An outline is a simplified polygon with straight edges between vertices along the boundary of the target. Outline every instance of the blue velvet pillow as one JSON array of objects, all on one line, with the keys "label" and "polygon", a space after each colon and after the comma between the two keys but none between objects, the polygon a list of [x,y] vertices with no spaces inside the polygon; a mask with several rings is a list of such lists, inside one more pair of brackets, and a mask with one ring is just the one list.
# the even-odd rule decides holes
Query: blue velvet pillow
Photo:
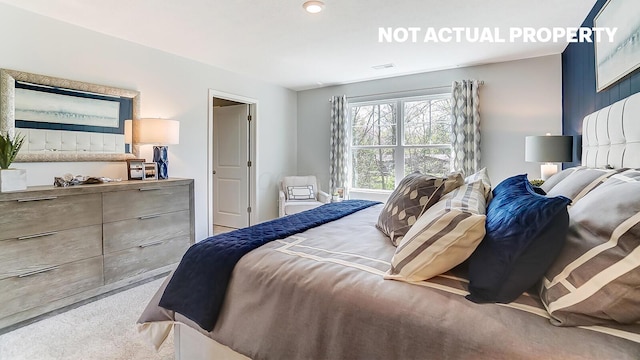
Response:
[{"label": "blue velvet pillow", "polygon": [[466,299],[479,303],[494,302],[507,303],[516,299],[525,291],[537,283],[561,251],[567,235],[569,221],[567,205],[572,201],[564,196],[546,197],[536,193],[525,175],[518,175],[502,181],[493,191],[493,198],[487,209],[486,236],[469,259],[469,294]]}]

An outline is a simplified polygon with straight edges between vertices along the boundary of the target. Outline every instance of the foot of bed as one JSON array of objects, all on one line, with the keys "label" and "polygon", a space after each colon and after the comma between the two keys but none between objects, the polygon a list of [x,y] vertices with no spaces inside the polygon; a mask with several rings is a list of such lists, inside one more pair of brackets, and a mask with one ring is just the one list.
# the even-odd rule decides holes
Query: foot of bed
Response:
[{"label": "foot of bed", "polygon": [[219,360],[251,360],[247,357],[234,351],[228,347],[217,342],[205,336],[199,332],[181,323],[176,323],[174,327],[175,360],[210,360],[214,359]]}]

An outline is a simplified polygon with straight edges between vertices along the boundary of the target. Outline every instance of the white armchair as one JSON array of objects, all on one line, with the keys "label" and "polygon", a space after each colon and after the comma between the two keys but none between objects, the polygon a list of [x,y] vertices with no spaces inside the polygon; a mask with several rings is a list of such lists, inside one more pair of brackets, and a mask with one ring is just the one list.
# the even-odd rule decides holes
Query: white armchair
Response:
[{"label": "white armchair", "polygon": [[315,176],[288,176],[281,179],[279,191],[279,216],[281,217],[297,213],[317,207],[330,202],[331,198],[328,194],[320,190],[317,185],[317,181]]}]

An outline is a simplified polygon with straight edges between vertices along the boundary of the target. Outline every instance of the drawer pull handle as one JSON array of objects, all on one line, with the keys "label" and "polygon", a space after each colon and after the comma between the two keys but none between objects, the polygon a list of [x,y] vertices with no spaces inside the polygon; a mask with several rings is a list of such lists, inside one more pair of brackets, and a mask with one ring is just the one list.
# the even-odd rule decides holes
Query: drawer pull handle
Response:
[{"label": "drawer pull handle", "polygon": [[21,278],[22,278],[38,274],[51,271],[59,268],[59,266],[53,266],[45,268],[44,268],[37,270],[36,270],[21,274],[16,277]]},{"label": "drawer pull handle", "polygon": [[141,216],[140,215],[139,220],[143,220],[155,218],[162,216],[159,214],[152,214],[154,215]]},{"label": "drawer pull handle", "polygon": [[163,189],[160,187],[146,187],[144,188],[140,188],[139,191],[147,191],[159,190]]},{"label": "drawer pull handle", "polygon": [[152,242],[139,245],[140,248],[144,248],[152,246],[159,245],[163,243],[163,241],[154,241],[156,242]]},{"label": "drawer pull handle", "polygon": [[55,232],[49,232],[31,235],[26,236],[18,237],[18,240],[24,240],[42,237],[49,236],[57,234],[57,232],[53,231]]},{"label": "drawer pull handle", "polygon": [[19,199],[16,201],[21,202],[30,202],[37,201],[52,200],[57,199],[57,196],[51,196],[49,197],[45,197],[29,198]]}]

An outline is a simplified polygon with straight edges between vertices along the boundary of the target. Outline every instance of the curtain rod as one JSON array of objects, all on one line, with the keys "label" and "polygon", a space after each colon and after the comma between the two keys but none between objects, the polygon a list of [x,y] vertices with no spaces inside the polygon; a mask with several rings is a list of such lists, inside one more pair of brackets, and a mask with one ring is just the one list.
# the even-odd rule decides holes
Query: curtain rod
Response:
[{"label": "curtain rod", "polygon": [[[439,89],[446,88],[451,88],[451,85],[442,85],[444,86],[439,86],[424,88],[415,89],[390,92],[379,93],[363,95],[351,96],[347,96],[347,99],[353,99],[369,97],[376,96],[385,95],[389,95],[407,93],[415,92],[419,91]],[[480,86],[484,85],[484,81],[482,80],[478,82]],[[329,101],[331,100],[330,98]]]}]

